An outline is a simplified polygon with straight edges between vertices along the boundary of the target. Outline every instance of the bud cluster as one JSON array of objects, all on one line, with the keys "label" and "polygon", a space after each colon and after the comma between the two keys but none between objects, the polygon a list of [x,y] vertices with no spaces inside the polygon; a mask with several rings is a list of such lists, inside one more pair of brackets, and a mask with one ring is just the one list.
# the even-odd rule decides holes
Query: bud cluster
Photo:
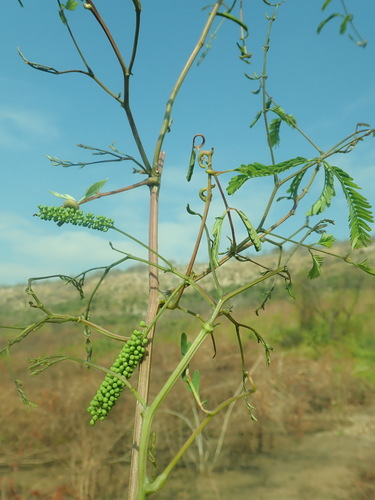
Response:
[{"label": "bud cluster", "polygon": [[[125,386],[124,382],[115,376],[108,373],[91,402],[87,410],[91,416],[90,425],[95,425],[97,420],[104,420],[111,409],[116,403]],[[120,353],[110,369],[111,371],[129,379],[138,365],[142,362],[145,354],[145,346],[147,339],[141,331],[134,330],[129,341],[123,347]]]},{"label": "bud cluster", "polygon": [[105,232],[114,226],[114,220],[103,216],[97,216],[89,212],[85,213],[81,210],[76,210],[73,208],[66,207],[46,206],[38,205],[39,211],[35,216],[37,216],[42,220],[57,222],[59,226],[65,223],[69,223],[76,225],[98,230]]}]

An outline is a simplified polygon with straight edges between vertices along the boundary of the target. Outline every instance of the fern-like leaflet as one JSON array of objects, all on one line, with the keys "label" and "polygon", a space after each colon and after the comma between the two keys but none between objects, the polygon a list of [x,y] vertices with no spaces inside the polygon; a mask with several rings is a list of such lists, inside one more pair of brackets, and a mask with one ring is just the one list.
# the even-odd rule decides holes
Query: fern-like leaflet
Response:
[{"label": "fern-like leaflet", "polygon": [[370,227],[367,223],[370,222],[370,223],[374,222],[371,205],[366,198],[356,190],[362,189],[358,185],[354,183],[353,178],[339,167],[326,164],[340,183],[349,207],[349,213],[348,217],[350,232],[350,237],[352,248],[355,249],[367,246],[371,242]]},{"label": "fern-like leaflet", "polygon": [[245,165],[243,164],[235,170],[241,174],[232,178],[229,182],[227,189],[228,194],[231,195],[235,192],[248,180],[255,177],[263,177],[281,173],[292,168],[310,162],[306,158],[300,157],[296,157],[274,165],[266,165],[255,162],[256,163]]},{"label": "fern-like leaflet", "polygon": [[327,206],[329,207],[332,199],[335,195],[334,182],[334,175],[329,165],[324,161],[325,179],[323,189],[321,194],[317,201],[313,205],[310,210],[305,214],[308,216],[317,215],[323,212]]}]

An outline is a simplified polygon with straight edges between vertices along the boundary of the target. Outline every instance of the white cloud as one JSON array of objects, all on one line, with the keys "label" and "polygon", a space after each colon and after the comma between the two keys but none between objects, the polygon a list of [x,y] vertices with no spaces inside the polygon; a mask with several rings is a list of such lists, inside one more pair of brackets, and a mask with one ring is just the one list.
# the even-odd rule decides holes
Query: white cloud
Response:
[{"label": "white cloud", "polygon": [[51,225],[45,229],[39,223],[35,224],[16,215],[1,212],[0,217],[1,250],[0,273],[0,284],[10,284],[18,282],[25,282],[30,277],[41,276],[53,274],[76,274],[89,268],[109,265],[125,256],[112,250],[108,244],[111,240],[116,248],[133,254],[145,256],[145,251],[140,249],[138,245],[128,240],[119,240],[118,236],[111,232],[105,233],[84,230],[77,228],[61,228],[61,230]]}]

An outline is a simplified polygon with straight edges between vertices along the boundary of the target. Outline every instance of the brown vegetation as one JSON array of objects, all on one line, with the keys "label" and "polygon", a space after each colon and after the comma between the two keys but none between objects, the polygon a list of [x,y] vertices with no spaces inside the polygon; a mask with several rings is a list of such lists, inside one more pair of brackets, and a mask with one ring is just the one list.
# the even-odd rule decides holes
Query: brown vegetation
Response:
[{"label": "brown vegetation", "polygon": [[[276,484],[267,497],[267,485],[252,484],[267,468],[271,479],[275,462],[280,475],[284,465],[286,450],[295,450],[297,464],[301,445],[305,442],[303,467],[312,467],[322,460],[310,436],[323,435],[333,459],[324,466],[324,471],[335,464],[335,433],[347,436],[349,441],[340,441],[340,446],[346,446],[347,462],[343,462],[337,478],[347,466],[351,471],[339,500],[367,500],[373,497],[374,479],[371,463],[360,464],[359,457],[375,460],[373,439],[375,422],[372,411],[374,404],[374,358],[372,346],[372,276],[346,270],[346,274],[329,272],[329,281],[323,278],[307,283],[296,279],[295,286],[298,300],[287,299],[275,291],[265,313],[256,316],[254,312],[264,298],[264,290],[244,296],[236,306],[236,319],[249,321],[275,348],[270,366],[266,368],[264,353],[251,332],[242,332],[246,367],[253,377],[257,390],[249,400],[257,421],[253,422],[243,400],[213,420],[185,455],[166,490],[156,495],[159,500],[176,498],[225,499],[233,487],[228,481],[234,480],[239,488],[262,488],[257,498],[294,498],[290,491],[283,496]],[[2,394],[0,405],[0,500],[44,499],[53,500],[116,500],[124,497],[128,478],[134,402],[129,393],[124,393],[108,419],[91,428],[86,408],[104,375],[69,361],[58,364],[36,377],[28,376],[26,359],[48,354],[63,353],[85,358],[85,338],[78,324],[50,325],[25,339],[11,351],[12,368],[30,400],[39,406],[29,411],[22,404],[11,378],[5,356],[1,356]],[[208,338],[189,369],[199,369],[201,376],[201,395],[209,410],[237,390],[242,379],[240,356],[234,332],[224,318],[215,335],[216,355],[213,343]],[[193,404],[190,392],[181,380],[164,404],[155,423],[156,440],[155,457],[159,472],[179,448],[202,416]],[[126,329],[131,331],[142,317],[141,284],[137,270],[114,274],[103,289],[94,314],[117,332],[126,334],[120,316],[126,319]],[[151,391],[154,395],[171,371],[180,355],[180,334],[185,330],[190,340],[195,330],[189,316],[167,312],[160,323],[156,343]],[[3,288],[0,294],[1,323],[25,324],[39,312],[26,307],[27,299],[21,288]],[[40,292],[55,310],[79,312],[83,305],[71,289],[60,283],[40,284]],[[118,351],[117,344],[93,332],[93,361],[110,366]],[[372,449],[355,451],[352,443],[360,443],[355,432],[362,417],[366,423],[361,432],[372,444]],[[185,305],[195,310],[201,306],[189,293]],[[296,498],[334,498],[313,492]],[[12,331],[2,330],[3,346]],[[128,285],[130,279],[133,284],[131,298]],[[224,277],[225,286],[230,286],[230,278]],[[191,480],[197,472],[199,480]]]},{"label": "brown vegetation", "polygon": [[[28,411],[22,406],[3,363],[3,392],[0,406],[2,453],[0,460],[0,474],[4,498],[24,500],[29,498],[72,499],[122,498],[126,486],[132,431],[133,403],[129,394],[124,394],[109,419],[93,428],[88,425],[89,417],[85,410],[102,376],[69,362],[57,366],[31,380],[21,369],[22,356],[18,353],[13,367],[23,381],[30,399],[38,404],[38,408]],[[180,467],[187,470],[208,473],[254,466],[258,453],[274,453],[309,433],[350,425],[350,416],[371,406],[374,392],[366,383],[353,376],[353,363],[348,360],[338,361],[327,355],[315,360],[288,354],[275,354],[270,367],[259,366],[256,354],[249,354],[249,369],[256,367],[253,377],[258,389],[250,400],[258,422],[252,422],[243,401],[238,402],[234,408],[226,428],[225,413],[213,421],[198,443],[190,449]],[[156,455],[158,467],[162,467],[189,435],[189,428],[200,417],[194,408],[188,391],[182,382],[162,410],[156,423],[157,441]],[[207,344],[200,354],[196,364],[202,365],[202,395],[208,399],[207,407],[211,407],[233,392],[241,379],[241,372],[233,361],[238,355],[236,345],[221,338],[217,357],[212,360],[212,346]],[[170,369],[169,361],[178,355],[177,339],[175,344],[169,342],[161,346],[155,359],[154,388],[164,380]],[[224,446],[217,452],[221,431],[224,430]],[[112,357],[108,354],[100,361],[109,364]],[[367,476],[362,473],[358,478],[362,486]],[[251,341],[246,348],[251,351],[256,347]],[[65,332],[72,339],[74,333]]]}]

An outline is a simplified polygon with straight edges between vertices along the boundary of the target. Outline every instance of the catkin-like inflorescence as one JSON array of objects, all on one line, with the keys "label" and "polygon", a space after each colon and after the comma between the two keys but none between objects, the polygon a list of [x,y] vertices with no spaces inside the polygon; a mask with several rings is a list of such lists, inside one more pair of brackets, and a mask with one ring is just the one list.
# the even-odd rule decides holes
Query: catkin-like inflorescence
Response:
[{"label": "catkin-like inflorescence", "polygon": [[103,216],[97,216],[91,213],[85,213],[81,210],[76,210],[73,208],[66,207],[46,206],[38,205],[39,211],[35,216],[37,216],[42,220],[53,221],[61,225],[64,223],[69,223],[76,225],[98,230],[105,232],[114,226],[114,220]]},{"label": "catkin-like inflorescence", "polygon": [[[107,374],[100,386],[96,394],[92,400],[87,410],[91,416],[90,424],[94,425],[97,420],[104,420],[111,409],[116,403],[125,386],[123,381],[111,374]],[[124,378],[129,379],[135,369],[142,361],[145,354],[145,346],[147,339],[141,331],[134,330],[129,341],[123,347],[117,358],[111,367],[110,370],[124,377]]]}]

